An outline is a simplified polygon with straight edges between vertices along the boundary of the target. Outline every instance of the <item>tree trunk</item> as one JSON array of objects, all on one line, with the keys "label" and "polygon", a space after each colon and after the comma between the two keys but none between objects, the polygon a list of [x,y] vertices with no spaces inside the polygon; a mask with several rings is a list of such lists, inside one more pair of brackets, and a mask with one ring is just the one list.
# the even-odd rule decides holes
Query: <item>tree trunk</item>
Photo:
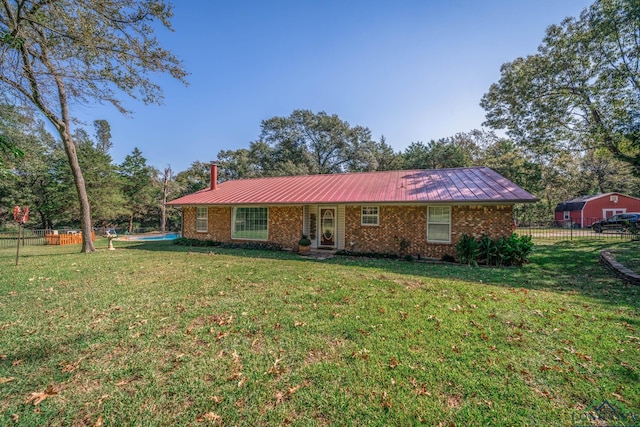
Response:
[{"label": "tree trunk", "polygon": [[133,222],[134,216],[133,212],[132,212],[129,217],[129,225],[128,229],[129,233],[132,233],[133,231]]},{"label": "tree trunk", "polygon": [[80,205],[80,213],[82,240],[82,247],[81,251],[85,253],[94,252],[95,248],[92,238],[92,225],[90,207],[86,190],[85,183],[79,163],[75,146],[69,133],[68,126],[59,132],[63,142],[74,180]]},{"label": "tree trunk", "polygon": [[168,194],[168,184],[171,177],[171,168],[164,168],[163,185],[163,197],[161,207],[161,232],[165,233],[166,227],[166,205]]},{"label": "tree trunk", "polygon": [[43,229],[47,229],[47,220],[45,215],[44,214],[41,210],[37,210],[38,214],[40,217],[40,221],[42,228]]}]

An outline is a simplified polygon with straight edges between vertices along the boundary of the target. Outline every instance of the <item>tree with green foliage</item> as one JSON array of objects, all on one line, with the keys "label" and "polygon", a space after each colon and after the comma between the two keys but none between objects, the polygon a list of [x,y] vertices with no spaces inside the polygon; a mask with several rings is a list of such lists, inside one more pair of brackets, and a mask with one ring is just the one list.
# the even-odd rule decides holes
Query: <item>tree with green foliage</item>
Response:
[{"label": "tree with green foliage", "polygon": [[22,156],[24,153],[19,147],[18,138],[22,135],[15,132],[16,128],[23,120],[23,116],[13,106],[5,104],[0,104],[0,177],[5,171],[5,161]]},{"label": "tree with green foliage", "polygon": [[502,66],[500,80],[492,85],[481,101],[481,106],[487,111],[486,124],[495,129],[506,129],[510,137],[519,145],[540,154],[546,154],[558,150],[573,150],[577,152],[602,149],[609,151],[615,158],[629,164],[640,174],[640,39],[640,6],[637,0],[599,0],[576,17],[567,18],[559,25],[550,26],[536,54],[517,59]]},{"label": "tree with green foliage", "polygon": [[208,187],[210,184],[210,164],[198,161],[194,161],[188,169],[182,171],[175,175],[175,181],[178,187],[178,191],[174,198],[181,197],[185,195],[190,194]]},{"label": "tree with green foliage", "polygon": [[369,171],[394,169],[399,165],[398,156],[382,137],[380,141],[374,141],[368,128],[360,126],[352,126],[335,115],[329,115],[324,112],[314,113],[308,110],[294,110],[291,115],[284,117],[275,117],[262,121],[260,138],[250,143],[250,147],[236,150],[221,150],[218,154],[219,181],[266,176],[284,176],[314,174]]},{"label": "tree with green foliage", "polygon": [[358,169],[362,168],[361,163],[367,163],[368,149],[372,146],[371,133],[368,128],[360,126],[352,126],[347,122],[342,120],[336,115],[329,115],[324,112],[314,113],[309,110],[295,110],[287,117],[275,117],[261,122],[261,129],[260,142],[265,143],[261,150],[267,153],[271,159],[261,165],[263,174],[270,175],[280,174],[285,175],[309,173],[314,174],[336,173],[349,171],[354,165],[359,164]]},{"label": "tree with green foliage", "polygon": [[[258,161],[254,151],[256,144],[251,144],[251,149],[242,148],[237,150],[222,150],[217,154],[218,174],[218,180],[221,182],[232,180],[255,177],[262,175],[258,165]],[[207,177],[206,173],[201,173],[198,175],[201,182]],[[196,175],[192,175],[194,178]]]},{"label": "tree with green foliage", "polygon": [[122,112],[127,112],[118,97],[122,93],[150,104],[162,101],[161,88],[151,80],[151,75],[166,72],[183,82],[186,76],[179,60],[168,51],[160,47],[153,30],[158,23],[170,29],[171,7],[160,0],[135,1],[129,0],[69,0],[61,1],[39,0],[3,0],[0,16],[0,86],[10,101],[37,109],[54,126],[62,141],[73,176],[78,198],[83,239],[82,252],[91,252],[95,250],[91,239],[92,217],[85,182],[72,135],[72,105],[93,100],[110,103]]},{"label": "tree with green foliage", "polygon": [[453,137],[433,140],[425,144],[421,141],[416,142],[412,142],[402,154],[403,164],[403,168],[408,169],[434,169],[464,167],[472,166],[474,162],[474,158],[477,154],[478,148],[473,140],[461,133]]},{"label": "tree with green foliage", "polygon": [[14,147],[20,147],[20,155],[11,154],[3,160],[4,169],[0,181],[0,223],[13,220],[11,208],[16,205],[29,205],[31,212],[31,223],[39,222],[44,229],[52,222],[52,206],[55,202],[55,184],[50,170],[51,160],[55,146],[54,138],[46,130],[43,122],[35,119],[32,115],[24,114],[13,107],[5,105],[0,105],[0,135],[4,136],[11,141]]},{"label": "tree with green foliage", "polygon": [[126,200],[123,194],[122,184],[118,172],[118,167],[113,162],[111,155],[105,149],[104,140],[100,141],[100,134],[96,131],[96,140],[92,139],[87,135],[80,138],[80,132],[76,132],[73,137],[77,147],[78,159],[84,175],[89,202],[91,207],[93,224],[98,226],[105,227],[112,225],[120,216],[129,213],[126,204]]},{"label": "tree with green foliage", "polygon": [[112,148],[111,133],[111,129],[110,125],[108,121],[103,119],[98,120],[94,120],[94,126],[97,143],[97,146],[102,152],[107,153]]},{"label": "tree with green foliage", "polygon": [[126,156],[119,168],[124,196],[126,201],[125,206],[128,217],[128,231],[133,233],[134,220],[149,212],[151,207],[158,207],[158,202],[157,192],[158,188],[155,184],[155,178],[158,174],[156,169],[148,165],[140,150],[136,147],[131,154]]}]

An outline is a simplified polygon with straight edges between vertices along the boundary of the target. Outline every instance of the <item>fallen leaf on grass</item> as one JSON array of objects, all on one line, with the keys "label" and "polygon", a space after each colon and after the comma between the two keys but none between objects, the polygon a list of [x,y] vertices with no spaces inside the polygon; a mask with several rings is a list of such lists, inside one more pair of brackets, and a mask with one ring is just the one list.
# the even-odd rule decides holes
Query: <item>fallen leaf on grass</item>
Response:
[{"label": "fallen leaf on grass", "polygon": [[280,404],[282,402],[284,395],[284,393],[280,391],[277,391],[275,395],[276,400],[275,404],[276,406]]},{"label": "fallen leaf on grass", "polygon": [[291,387],[289,387],[287,391],[287,395],[290,396],[304,386],[308,386],[310,384],[308,381],[304,381],[304,382],[295,386]]},{"label": "fallen leaf on grass", "polygon": [[431,396],[431,393],[427,390],[426,385],[425,383],[419,384],[417,380],[413,377],[409,377],[409,380],[413,387],[417,395],[430,396]]},{"label": "fallen leaf on grass", "polygon": [[47,398],[58,394],[54,389],[51,384],[45,391],[41,392],[32,392],[28,398],[26,399],[25,403],[33,403],[34,406],[36,406]]},{"label": "fallen leaf on grass", "polygon": [[457,408],[461,406],[463,401],[462,402],[462,397],[459,395],[451,395],[447,396],[447,404],[449,408]]},{"label": "fallen leaf on grass", "polygon": [[79,366],[80,362],[86,357],[82,356],[84,357],[80,357],[77,361],[68,363],[63,362],[59,364],[64,367],[60,370],[64,373],[69,373],[73,372],[79,368]]},{"label": "fallen leaf on grass", "polygon": [[592,357],[579,352],[575,352],[576,356],[581,359],[587,361],[591,361],[592,359]]},{"label": "fallen leaf on grass", "polygon": [[397,357],[393,356],[390,360],[389,364],[389,368],[392,369],[396,368],[399,364]]},{"label": "fallen leaf on grass", "polygon": [[470,322],[472,326],[473,326],[479,329],[483,329],[482,325],[481,325],[478,323],[472,320]]},{"label": "fallen leaf on grass", "polygon": [[626,329],[631,332],[636,332],[636,330],[632,325],[628,323],[623,321],[621,324],[626,328],[624,329]]},{"label": "fallen leaf on grass", "polygon": [[352,358],[360,358],[364,360],[367,360],[369,356],[369,350],[368,350],[365,348],[364,348],[356,352],[355,350],[351,355]]},{"label": "fallen leaf on grass", "polygon": [[101,414],[93,425],[93,427],[102,427],[104,425],[103,420],[103,418]]},{"label": "fallen leaf on grass", "polygon": [[215,423],[219,425],[222,425],[222,417],[217,414],[213,412],[209,412],[197,418],[197,422],[201,423],[206,421]]},{"label": "fallen leaf on grass", "polygon": [[285,368],[281,366],[279,366],[279,362],[283,359],[276,359],[274,363],[270,368],[267,373],[274,375],[279,375],[285,372]]},{"label": "fallen leaf on grass", "polygon": [[618,400],[622,402],[626,402],[626,401],[623,396],[617,393],[613,392],[612,391],[612,395]]},{"label": "fallen leaf on grass", "polygon": [[11,415],[12,420],[14,423],[18,423],[20,417],[19,416],[19,415],[14,413],[14,414]]},{"label": "fallen leaf on grass", "polygon": [[22,360],[21,359],[17,359],[12,362],[12,366],[17,366],[21,364],[22,362]]},{"label": "fallen leaf on grass", "polygon": [[221,340],[229,335],[229,332],[219,332],[216,337],[216,341],[220,341]]},{"label": "fallen leaf on grass", "polygon": [[15,380],[15,378],[13,377],[4,378],[6,377],[0,377],[0,384],[4,384]]},{"label": "fallen leaf on grass", "polygon": [[381,402],[381,406],[386,409],[390,409],[392,408],[392,404],[391,399],[388,395],[386,391],[383,391],[382,393]]}]

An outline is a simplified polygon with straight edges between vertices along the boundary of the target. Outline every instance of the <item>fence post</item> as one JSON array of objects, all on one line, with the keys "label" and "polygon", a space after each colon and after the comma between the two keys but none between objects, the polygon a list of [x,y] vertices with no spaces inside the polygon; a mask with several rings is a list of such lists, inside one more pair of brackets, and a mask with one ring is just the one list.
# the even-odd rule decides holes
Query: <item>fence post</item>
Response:
[{"label": "fence post", "polygon": [[570,233],[570,240],[573,240],[573,224],[571,220],[569,221]]},{"label": "fence post", "polygon": [[22,229],[22,225],[19,225],[19,231],[17,241],[16,261],[16,266],[18,265],[19,259],[20,240],[21,231]]}]

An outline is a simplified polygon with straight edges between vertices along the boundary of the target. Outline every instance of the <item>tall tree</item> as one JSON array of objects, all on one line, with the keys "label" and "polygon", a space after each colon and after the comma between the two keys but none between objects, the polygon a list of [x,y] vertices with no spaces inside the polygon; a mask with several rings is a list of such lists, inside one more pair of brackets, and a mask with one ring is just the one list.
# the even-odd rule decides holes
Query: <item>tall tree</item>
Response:
[{"label": "tall tree", "polygon": [[12,153],[0,160],[4,165],[4,170],[0,171],[0,224],[6,219],[12,219],[10,208],[16,205],[28,205],[32,213],[31,218],[36,221],[40,220],[41,226],[45,229],[50,222],[51,215],[51,203],[55,197],[52,193],[53,181],[49,165],[55,146],[55,142],[53,138],[46,130],[43,122],[37,120],[31,115],[22,113],[15,108],[0,104],[0,136],[4,136],[16,147],[20,146],[20,155],[16,156]]},{"label": "tall tree", "polygon": [[123,162],[120,166],[120,174],[122,178],[122,184],[128,212],[128,231],[133,232],[134,220],[147,212],[151,206],[156,206],[157,202],[154,192],[157,187],[154,186],[154,177],[157,176],[157,171],[152,167],[147,165],[146,160],[143,156],[141,151],[136,147],[131,154],[126,156]]},{"label": "tall tree", "polygon": [[82,252],[95,251],[91,238],[92,216],[84,179],[72,135],[72,105],[90,100],[107,101],[123,112],[127,112],[117,97],[122,93],[147,103],[159,103],[162,99],[160,87],[152,82],[150,75],[164,71],[183,82],[186,75],[178,59],[169,52],[161,48],[154,34],[156,22],[170,29],[171,7],[160,0],[148,0],[141,2],[130,0],[105,1],[101,0],[3,0],[0,12],[0,85],[12,100],[38,109],[54,127],[60,136],[74,179],[80,209],[83,240]]},{"label": "tall tree", "polygon": [[108,121],[103,119],[95,120],[94,123],[95,134],[97,142],[97,147],[103,152],[107,154],[112,147],[111,136],[111,129],[110,125]]},{"label": "tall tree", "polygon": [[336,115],[329,115],[324,112],[314,113],[309,110],[296,110],[286,117],[275,117],[262,121],[260,140],[270,149],[274,164],[270,165],[273,169],[266,172],[270,174],[333,173],[349,171],[349,163],[361,161],[367,155],[366,151],[371,142],[371,134],[369,130],[361,126],[350,126],[348,122],[342,120]]},{"label": "tall tree", "polygon": [[487,112],[487,124],[496,129],[506,129],[515,142],[540,154],[560,149],[572,149],[578,151],[602,148],[608,150],[614,157],[631,165],[640,175],[640,6],[637,0],[598,0],[576,18],[567,18],[559,25],[550,25],[537,53],[505,64],[501,67],[501,77],[482,98],[481,105]]}]

